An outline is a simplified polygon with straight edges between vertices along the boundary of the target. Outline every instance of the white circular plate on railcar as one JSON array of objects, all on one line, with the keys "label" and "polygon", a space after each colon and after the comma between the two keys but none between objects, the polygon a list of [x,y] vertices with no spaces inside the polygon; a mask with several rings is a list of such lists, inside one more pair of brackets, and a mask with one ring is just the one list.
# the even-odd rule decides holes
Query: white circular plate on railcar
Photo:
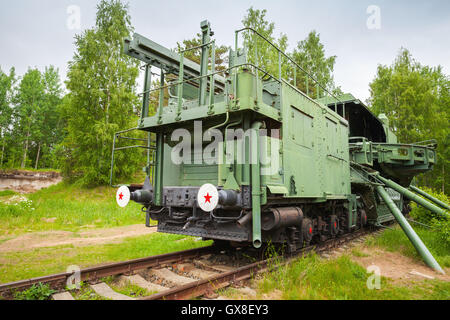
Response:
[{"label": "white circular plate on railcar", "polygon": [[210,184],[204,184],[200,189],[197,196],[197,201],[199,206],[203,211],[207,212],[211,212],[217,207],[219,200],[219,194],[217,189],[214,185]]},{"label": "white circular plate on railcar", "polygon": [[130,191],[128,187],[126,186],[121,186],[118,190],[116,194],[116,200],[118,205],[123,208],[127,206],[130,200]]}]

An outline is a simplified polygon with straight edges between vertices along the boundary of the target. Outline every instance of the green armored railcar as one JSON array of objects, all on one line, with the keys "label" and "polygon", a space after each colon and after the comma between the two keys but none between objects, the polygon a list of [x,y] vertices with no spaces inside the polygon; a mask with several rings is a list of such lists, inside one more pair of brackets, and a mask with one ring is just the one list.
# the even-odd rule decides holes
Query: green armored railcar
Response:
[{"label": "green armored railcar", "polygon": [[[287,246],[288,251],[295,251],[312,242],[318,242],[360,229],[368,225],[377,226],[399,217],[395,210],[409,211],[404,196],[411,197],[403,188],[409,186],[414,175],[431,169],[436,160],[435,144],[431,142],[407,145],[398,143],[385,116],[376,117],[365,105],[349,94],[337,97],[330,93],[288,56],[253,29],[247,28],[236,31],[235,49],[230,50],[228,68],[218,69],[215,63],[215,45],[209,23],[205,20],[202,25],[202,45],[179,52],[169,50],[138,34],[125,41],[125,53],[146,63],[142,112],[137,129],[148,132],[148,153],[147,178],[144,185],[121,186],[117,194],[118,205],[126,205],[130,199],[142,204],[149,224],[150,219],[158,221],[158,231],[162,232],[188,235],[229,242],[239,246],[253,245],[256,249],[269,242]],[[247,48],[240,48],[238,39],[242,32],[248,32],[261,41],[267,42],[278,56],[278,76],[260,68],[256,59],[247,59]],[[201,50],[200,65],[183,57],[188,50]],[[151,89],[152,66],[160,69],[160,87]],[[306,93],[298,89],[297,73],[306,74]],[[157,94],[159,101],[155,114],[149,114],[151,94]],[[112,167],[114,163],[114,151],[128,148],[114,145],[127,131],[116,133],[114,141]],[[288,68],[293,77],[289,79],[282,78],[282,68]],[[309,85],[315,85],[316,97],[309,94]],[[258,50],[255,45],[254,57],[258,57]],[[387,187],[388,203],[384,188]]]}]

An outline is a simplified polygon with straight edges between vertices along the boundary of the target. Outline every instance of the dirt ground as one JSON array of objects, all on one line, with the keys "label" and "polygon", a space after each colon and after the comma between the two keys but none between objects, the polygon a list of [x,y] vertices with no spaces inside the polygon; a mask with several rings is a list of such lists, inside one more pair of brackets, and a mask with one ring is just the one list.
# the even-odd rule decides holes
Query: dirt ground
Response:
[{"label": "dirt ground", "polygon": [[37,172],[22,170],[14,170],[8,171],[0,170],[0,191],[7,190],[11,190],[22,194],[31,193],[35,192],[39,190],[59,183],[63,180],[61,176],[58,172],[48,171],[50,172]]},{"label": "dirt ground", "polygon": [[11,252],[24,251],[37,248],[60,246],[64,245],[85,246],[103,244],[119,243],[129,237],[135,237],[150,234],[156,232],[156,228],[148,228],[142,224],[130,226],[90,230],[74,233],[75,232],[63,231],[37,232],[25,234],[6,241],[0,244],[0,252]]},{"label": "dirt ground", "polygon": [[377,266],[379,269],[382,276],[392,279],[395,284],[404,284],[416,280],[424,280],[433,278],[445,281],[450,281],[450,268],[444,268],[446,273],[445,276],[433,270],[423,263],[423,262],[412,259],[397,252],[391,252],[375,247],[368,247],[364,245],[356,247],[364,256],[356,256],[351,253],[351,249],[347,252],[351,257],[351,259],[365,268],[372,266]]}]

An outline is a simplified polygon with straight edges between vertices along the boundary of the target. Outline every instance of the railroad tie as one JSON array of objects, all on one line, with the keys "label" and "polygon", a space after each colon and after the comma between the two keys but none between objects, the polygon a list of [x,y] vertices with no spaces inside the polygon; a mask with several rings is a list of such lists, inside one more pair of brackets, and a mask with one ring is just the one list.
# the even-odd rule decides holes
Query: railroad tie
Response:
[{"label": "railroad tie", "polygon": [[237,288],[237,292],[238,291],[246,297],[249,298],[255,298],[257,294],[255,290],[248,287],[244,287],[240,288]]},{"label": "railroad tie", "polygon": [[90,285],[90,286],[97,294],[103,297],[114,300],[136,300],[133,298],[116,292],[105,283],[98,283],[100,284]]},{"label": "railroad tie", "polygon": [[152,269],[150,273],[158,278],[163,279],[167,281],[176,285],[185,284],[193,282],[198,281],[198,280],[178,275],[170,270],[165,268],[161,269],[157,269],[153,270]]},{"label": "railroad tie", "polygon": [[138,286],[151,292],[159,292],[157,293],[167,290],[169,290],[169,288],[156,284],[153,283],[146,280],[141,276],[137,274],[136,275],[128,276],[121,276],[121,280]]},{"label": "railroad tie", "polygon": [[195,260],[194,263],[197,267],[215,272],[220,272],[218,273],[224,272],[228,272],[233,270],[233,267],[222,265],[213,264],[206,260]]},{"label": "railroad tie", "polygon": [[202,279],[202,280],[210,278],[220,273],[216,272],[195,268],[193,268],[187,272],[188,274],[196,278]]},{"label": "railroad tie", "polygon": [[73,296],[68,292],[67,291],[65,292],[54,294],[52,296],[53,300],[75,300]]}]

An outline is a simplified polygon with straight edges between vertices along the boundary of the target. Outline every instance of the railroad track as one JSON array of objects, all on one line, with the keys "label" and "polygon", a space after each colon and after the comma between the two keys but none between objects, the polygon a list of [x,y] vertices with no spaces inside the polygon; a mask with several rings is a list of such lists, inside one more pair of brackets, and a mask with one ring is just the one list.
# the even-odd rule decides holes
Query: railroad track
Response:
[{"label": "railroad track", "polygon": [[[305,247],[294,255],[285,256],[280,265],[274,266],[271,259],[262,259],[261,254],[253,250],[236,250],[232,253],[219,246],[211,246],[116,263],[98,266],[80,270],[79,275],[79,280],[89,284],[92,290],[99,296],[115,300],[179,300],[190,299],[203,296],[215,298],[217,290],[249,279],[258,273],[266,271],[278,267],[303,254],[313,251],[319,254],[325,254],[348,243],[374,233],[370,231],[364,230],[329,240],[323,243]],[[5,299],[12,299],[15,291],[22,291],[40,283],[49,285],[49,287],[60,292],[52,296],[54,300],[70,300],[74,299],[70,292],[66,290],[67,280],[74,277],[74,273],[61,273],[52,275],[20,281],[0,285],[0,295]],[[119,283],[131,284],[155,293],[149,296],[138,298],[132,298],[115,291],[102,280],[112,276],[116,277]]]}]

